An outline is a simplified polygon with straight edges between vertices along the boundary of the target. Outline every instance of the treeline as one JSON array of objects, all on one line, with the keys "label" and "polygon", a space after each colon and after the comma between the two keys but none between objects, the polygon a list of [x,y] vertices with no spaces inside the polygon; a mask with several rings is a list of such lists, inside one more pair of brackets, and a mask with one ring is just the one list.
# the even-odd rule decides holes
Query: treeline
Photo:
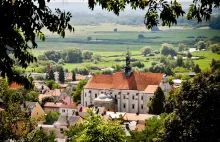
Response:
[{"label": "treeline", "polygon": [[71,63],[80,63],[84,61],[82,60],[87,60],[96,59],[97,61],[97,58],[100,59],[98,58],[100,57],[95,57],[99,55],[93,55],[93,52],[92,52],[85,50],[83,51],[79,49],[75,48],[70,48],[72,49],[69,49],[61,51],[55,51],[53,50],[44,52],[44,54],[38,56],[38,60],[51,60],[58,63],[58,64]]}]

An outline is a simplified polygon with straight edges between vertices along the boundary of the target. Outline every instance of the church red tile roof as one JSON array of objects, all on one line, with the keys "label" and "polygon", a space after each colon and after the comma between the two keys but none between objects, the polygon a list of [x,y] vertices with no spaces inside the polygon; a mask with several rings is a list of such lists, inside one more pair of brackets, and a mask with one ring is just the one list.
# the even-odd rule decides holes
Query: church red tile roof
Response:
[{"label": "church red tile roof", "polygon": [[9,89],[14,90],[18,89],[20,86],[15,82],[13,82],[13,84],[12,82],[9,88]]},{"label": "church red tile roof", "polygon": [[135,72],[130,75],[130,77],[126,78],[123,72],[117,72],[113,75],[96,75],[92,77],[84,87],[84,88],[91,89],[116,89],[131,90],[135,90],[144,91],[147,87],[149,85],[159,85],[162,80],[163,74],[159,73],[145,73],[141,72],[139,73]]}]

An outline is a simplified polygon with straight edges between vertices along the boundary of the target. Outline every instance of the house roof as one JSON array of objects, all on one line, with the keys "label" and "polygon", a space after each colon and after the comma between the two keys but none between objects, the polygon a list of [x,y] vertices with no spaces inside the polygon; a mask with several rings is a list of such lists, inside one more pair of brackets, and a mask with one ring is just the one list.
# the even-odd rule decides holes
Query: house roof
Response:
[{"label": "house roof", "polygon": [[106,114],[107,115],[111,117],[112,119],[116,119],[120,118],[120,114],[123,118],[126,113],[127,112],[113,112],[107,111]]},{"label": "house roof", "polygon": [[60,96],[61,94],[64,90],[65,89],[54,89],[53,94],[51,95],[56,96]]},{"label": "house roof", "polygon": [[39,94],[38,100],[40,101],[38,102],[41,102],[43,98],[48,97],[52,97],[51,93],[50,95],[43,94]]},{"label": "house roof", "polygon": [[113,75],[96,75],[92,77],[84,87],[84,88],[91,89],[116,89],[131,90],[135,90],[144,91],[148,85],[159,85],[162,79],[163,75],[164,74],[158,73],[147,73],[141,72],[139,73],[135,72],[130,75],[130,77],[126,78],[123,72],[117,72]]},{"label": "house roof", "polygon": [[77,74],[76,75],[76,80],[85,80],[87,77],[88,76]]},{"label": "house roof", "polygon": [[44,106],[45,107],[52,107],[61,108],[59,107],[63,104],[62,103],[48,102],[46,102]]},{"label": "house roof", "polygon": [[136,130],[139,131],[140,131],[144,130],[146,126],[145,125],[145,124],[138,123],[136,126]]},{"label": "house roof", "polygon": [[69,104],[65,105],[67,104],[63,104],[59,107],[62,108],[66,108],[73,109],[77,109],[77,107],[78,109],[77,104],[73,103]]},{"label": "house roof", "polygon": [[13,84],[12,82],[9,88],[9,89],[14,90],[18,89],[20,86],[15,82],[13,82]]},{"label": "house roof", "polygon": [[28,109],[25,111],[32,112],[37,102],[30,102],[26,101],[25,104],[23,104],[20,106],[22,110],[25,110],[26,107]]},{"label": "house roof", "polygon": [[72,116],[60,115],[60,116],[57,121],[54,125],[61,126],[76,125],[78,121],[80,118],[80,116]]},{"label": "house roof", "polygon": [[70,84],[60,84],[59,83],[60,87],[65,88]]},{"label": "house roof", "polygon": [[72,73],[68,73],[68,74],[65,79],[66,80],[72,80]]},{"label": "house roof", "polygon": [[70,96],[67,96],[61,100],[68,105],[69,104],[73,103],[72,97]]},{"label": "house roof", "polygon": [[144,93],[153,94],[155,92],[158,87],[158,85],[148,85],[146,89],[145,88]]},{"label": "house roof", "polygon": [[126,113],[123,118],[125,119],[123,120],[134,121],[144,121],[149,118],[153,117],[155,115],[145,114],[138,114],[138,115],[135,113]]},{"label": "house roof", "polygon": [[55,90],[47,90],[43,93],[46,95],[52,95],[54,91]]}]

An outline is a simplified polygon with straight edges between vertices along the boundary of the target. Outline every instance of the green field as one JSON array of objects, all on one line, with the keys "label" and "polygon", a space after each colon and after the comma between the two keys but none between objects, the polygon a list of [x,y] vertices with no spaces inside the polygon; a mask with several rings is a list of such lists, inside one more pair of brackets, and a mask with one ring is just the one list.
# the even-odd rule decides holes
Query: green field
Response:
[{"label": "green field", "polygon": [[[144,26],[140,27],[118,25],[112,24],[104,24],[100,26],[75,26],[75,32],[73,33],[66,32],[66,38],[60,38],[57,34],[52,34],[46,31],[44,32],[46,36],[46,42],[42,42],[38,41],[38,48],[31,52],[36,56],[37,56],[48,50],[58,50],[58,51],[70,48],[78,48],[82,50],[88,50],[101,55],[103,60],[97,64],[95,64],[92,62],[87,62],[76,64],[65,64],[64,68],[71,70],[76,67],[85,66],[98,66],[109,67],[116,64],[125,64],[122,62],[116,62],[115,58],[124,58],[123,53],[125,53],[128,48],[132,53],[132,57],[142,61],[148,68],[151,64],[151,60],[147,62],[146,57],[140,56],[140,49],[146,46],[150,46],[154,50],[160,50],[161,44],[166,43],[173,44],[176,49],[178,49],[178,43],[185,43],[188,47],[192,47],[197,42],[196,39],[199,36],[206,36],[205,40],[209,40],[215,36],[220,36],[220,30],[212,30],[205,28],[201,29],[197,29],[178,27],[166,28],[168,27],[160,27],[161,31],[153,32],[147,30]],[[205,59],[195,60],[195,63],[199,65],[202,69],[208,68],[212,58],[220,59],[220,56],[213,53],[209,51],[202,51],[200,52],[193,52],[193,56],[205,56]],[[146,37],[143,39],[138,39],[138,34],[142,34]],[[91,37],[93,39],[91,41],[87,41],[87,37]],[[118,31],[116,33],[112,30],[117,27]],[[108,56],[116,56],[114,55],[120,56],[113,58]],[[195,38],[186,38],[190,36]]]}]

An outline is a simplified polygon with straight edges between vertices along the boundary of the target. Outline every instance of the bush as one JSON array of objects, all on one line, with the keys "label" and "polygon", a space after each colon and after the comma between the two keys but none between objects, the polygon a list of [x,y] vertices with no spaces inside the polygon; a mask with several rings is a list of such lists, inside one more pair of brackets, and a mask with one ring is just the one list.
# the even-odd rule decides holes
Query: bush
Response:
[{"label": "bush", "polygon": [[148,55],[150,56],[156,56],[152,53],[150,54]]},{"label": "bush", "polygon": [[50,112],[46,114],[45,117],[45,122],[46,120],[45,124],[47,124],[51,125],[56,121],[57,121],[60,115],[58,112]]},{"label": "bush", "polygon": [[130,65],[133,67],[143,68],[144,66],[144,64],[139,61],[135,62]]}]

